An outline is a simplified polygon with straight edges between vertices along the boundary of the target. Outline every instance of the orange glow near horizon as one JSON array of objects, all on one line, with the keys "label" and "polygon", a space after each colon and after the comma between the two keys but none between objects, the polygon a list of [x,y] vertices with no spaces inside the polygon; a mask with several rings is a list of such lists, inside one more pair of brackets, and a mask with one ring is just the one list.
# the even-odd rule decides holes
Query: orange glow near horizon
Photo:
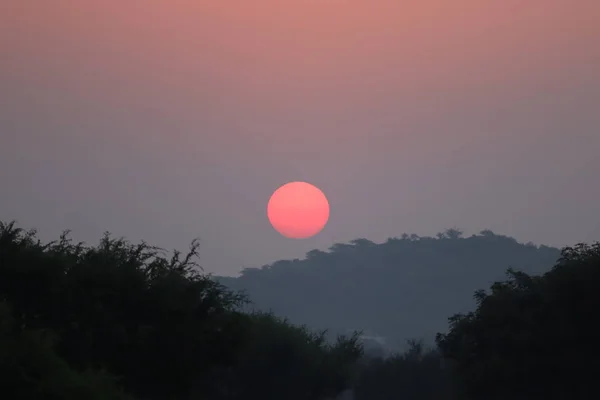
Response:
[{"label": "orange glow near horizon", "polygon": [[323,192],[315,186],[305,182],[291,182],[280,187],[274,192],[269,201],[267,207],[267,216],[274,229],[287,238],[299,239],[303,239],[311,237],[317,234],[324,228],[328,221],[330,209],[328,201]]}]

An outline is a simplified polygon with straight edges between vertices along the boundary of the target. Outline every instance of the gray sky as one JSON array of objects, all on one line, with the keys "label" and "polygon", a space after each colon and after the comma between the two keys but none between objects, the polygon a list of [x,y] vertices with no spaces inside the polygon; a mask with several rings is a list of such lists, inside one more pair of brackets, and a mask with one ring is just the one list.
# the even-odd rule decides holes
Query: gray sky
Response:
[{"label": "gray sky", "polygon": [[[64,229],[72,229],[74,238],[95,243],[104,231],[169,248],[184,249],[194,236],[202,239],[201,262],[207,271],[232,275],[245,266],[257,266],[283,258],[300,258],[309,250],[363,237],[379,242],[404,232],[430,235],[455,225],[470,234],[486,228],[527,241],[559,246],[600,239],[600,156],[600,3],[592,0],[420,1],[308,1],[291,3],[265,0],[250,3],[149,0],[142,10],[132,1],[77,2],[62,0],[38,2],[7,0],[0,7],[0,220],[17,219],[23,227],[37,227],[44,238],[54,238]],[[265,208],[271,192],[285,182],[302,179],[320,187],[330,199],[331,215],[328,226],[315,238],[299,241],[282,238],[269,226]]]}]

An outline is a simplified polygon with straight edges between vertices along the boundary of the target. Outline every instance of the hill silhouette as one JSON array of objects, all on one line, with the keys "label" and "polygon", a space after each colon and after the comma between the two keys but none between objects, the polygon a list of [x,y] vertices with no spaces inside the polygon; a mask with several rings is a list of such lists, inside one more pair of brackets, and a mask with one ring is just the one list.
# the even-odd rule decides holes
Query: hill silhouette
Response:
[{"label": "hill silhouette", "polygon": [[381,345],[395,351],[404,346],[407,339],[422,338],[431,343],[436,333],[446,329],[449,316],[457,312],[466,312],[475,306],[474,291],[506,278],[506,268],[513,268],[529,274],[543,274],[555,264],[560,255],[560,249],[529,243],[520,243],[516,239],[486,230],[466,238],[458,229],[449,229],[433,237],[422,237],[406,234],[378,244],[363,238],[346,243],[334,244],[328,251],[314,250],[307,253],[305,259],[283,260],[258,268],[244,268],[239,277],[214,277],[222,284],[236,291],[244,291],[253,302],[246,307],[253,310],[271,311],[276,315],[287,317],[293,324],[304,324],[312,329],[327,329],[336,334],[357,330],[363,331],[366,337],[377,338]]}]

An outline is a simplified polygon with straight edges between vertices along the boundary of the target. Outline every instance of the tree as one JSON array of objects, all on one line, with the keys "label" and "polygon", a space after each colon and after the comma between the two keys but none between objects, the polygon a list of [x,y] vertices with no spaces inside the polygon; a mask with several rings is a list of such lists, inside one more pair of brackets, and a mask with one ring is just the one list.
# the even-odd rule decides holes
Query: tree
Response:
[{"label": "tree", "polygon": [[[105,235],[97,247],[72,243],[65,232],[58,241],[42,244],[33,231],[24,231],[13,224],[0,224],[0,299],[11,303],[12,310],[5,319],[23,331],[13,338],[7,331],[9,347],[0,355],[0,366],[4,365],[7,382],[21,383],[14,375],[21,376],[22,365],[32,357],[27,349],[25,337],[51,331],[54,339],[52,348],[44,341],[38,346],[44,357],[32,376],[41,382],[31,387],[38,393],[48,385],[59,385],[56,390],[66,395],[56,399],[70,399],[71,387],[77,398],[95,398],[85,393],[87,385],[99,385],[94,392],[107,394],[102,400],[121,399],[116,387],[96,373],[86,372],[101,370],[120,378],[119,382],[128,393],[147,400],[279,399],[318,400],[325,396],[333,396],[350,385],[355,361],[362,353],[355,337],[340,338],[336,344],[329,344],[323,337],[268,314],[246,314],[240,311],[247,300],[244,296],[229,290],[201,271],[196,263],[198,243],[194,240],[187,255],[183,256],[176,252],[169,258],[161,249],[142,243],[137,245]],[[280,262],[274,270],[286,271],[295,262]],[[63,388],[61,378],[74,384]],[[19,398],[28,399],[29,392],[20,392]]]},{"label": "tree", "polygon": [[113,239],[107,234],[96,247],[73,244],[65,233],[59,241],[43,244],[35,238],[35,232],[26,232],[10,223],[0,225],[0,296],[11,303],[19,324],[30,329],[49,329],[57,333],[56,350],[75,370],[104,369],[122,378],[123,385],[132,393],[146,399],[186,398],[194,382],[208,370],[232,363],[243,334],[231,311],[243,301],[242,297],[226,289],[199,271],[195,262],[198,244],[193,242],[189,253],[184,257],[175,252],[170,259],[163,257],[164,251],[144,244],[133,245],[122,239]]},{"label": "tree", "polygon": [[9,399],[38,400],[78,400],[82,399],[99,400],[133,400],[117,387],[116,380],[107,374],[97,371],[89,371],[79,372],[72,369],[67,363],[55,353],[53,344],[55,336],[49,331],[25,329],[17,324],[10,312],[10,308],[6,302],[0,302],[0,379],[1,397]]},{"label": "tree", "polygon": [[448,334],[438,334],[437,343],[444,356],[455,364],[457,376],[461,381],[468,399],[534,399],[597,398],[600,392],[594,373],[600,366],[600,346],[594,334],[600,302],[600,244],[590,245],[581,244],[563,249],[561,257],[553,269],[541,276],[532,276],[512,270],[508,270],[508,280],[492,285],[490,294],[480,290],[475,293],[477,307],[474,312],[456,315],[450,319],[450,329]]},{"label": "tree", "polygon": [[423,400],[439,400],[454,399],[453,388],[449,371],[443,364],[441,356],[437,350],[426,348],[423,341],[409,340],[407,350],[401,354],[396,354],[386,359],[376,358],[365,360],[355,386],[355,400],[391,400],[400,399]]},{"label": "tree", "polygon": [[447,229],[444,233],[444,237],[448,238],[449,239],[457,239],[462,238],[463,234],[464,233],[460,230],[456,228],[449,228],[451,229]]},{"label": "tree", "polygon": [[325,332],[313,333],[305,328],[292,325],[285,320],[268,313],[253,313],[239,316],[244,320],[242,328],[245,333],[245,340],[233,369],[229,371],[229,382],[217,393],[214,398],[241,399],[279,399],[283,398],[292,400],[321,399],[329,396],[333,397],[351,385],[354,365],[363,352],[358,344],[356,335],[347,338],[339,337],[336,344],[329,344],[325,337]]}]

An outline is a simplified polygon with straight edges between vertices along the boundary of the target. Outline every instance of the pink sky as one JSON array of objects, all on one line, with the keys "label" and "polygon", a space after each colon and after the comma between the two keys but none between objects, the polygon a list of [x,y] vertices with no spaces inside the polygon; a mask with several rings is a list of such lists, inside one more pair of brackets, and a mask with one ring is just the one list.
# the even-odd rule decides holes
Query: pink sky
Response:
[{"label": "pink sky", "polygon": [[[600,170],[600,3],[596,0],[414,0],[193,1],[173,0],[47,1],[7,0],[0,5],[0,176],[2,219],[16,219],[51,235],[70,227],[77,238],[95,241],[104,230],[169,247],[183,247],[194,236],[202,238],[205,269],[230,274],[247,265],[258,265],[284,257],[301,257],[305,251],[360,237],[380,241],[407,231],[430,235],[455,225],[471,233],[488,228],[524,239],[558,245],[600,239],[600,222],[596,216],[600,193],[595,171]],[[274,188],[291,180],[306,180],[319,186],[331,200],[332,214],[328,228],[314,239],[299,242],[281,239],[269,226],[265,214],[266,203]]]}]

